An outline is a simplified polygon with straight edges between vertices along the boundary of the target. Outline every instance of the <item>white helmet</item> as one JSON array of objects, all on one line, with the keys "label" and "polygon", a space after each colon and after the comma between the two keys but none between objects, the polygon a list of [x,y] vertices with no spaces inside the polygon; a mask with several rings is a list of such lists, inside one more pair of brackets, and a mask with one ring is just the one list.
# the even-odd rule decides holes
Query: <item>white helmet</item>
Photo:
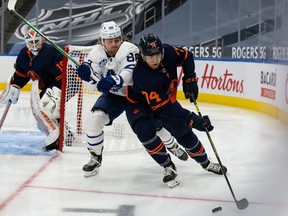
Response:
[{"label": "white helmet", "polygon": [[110,22],[105,22],[101,25],[100,32],[101,39],[110,39],[115,38],[122,37],[121,29],[119,27],[114,21],[108,21]]},{"label": "white helmet", "polygon": [[24,37],[26,45],[26,46],[34,55],[38,55],[39,50],[41,49],[44,42],[44,39],[39,33],[32,29],[29,29],[26,33]]}]

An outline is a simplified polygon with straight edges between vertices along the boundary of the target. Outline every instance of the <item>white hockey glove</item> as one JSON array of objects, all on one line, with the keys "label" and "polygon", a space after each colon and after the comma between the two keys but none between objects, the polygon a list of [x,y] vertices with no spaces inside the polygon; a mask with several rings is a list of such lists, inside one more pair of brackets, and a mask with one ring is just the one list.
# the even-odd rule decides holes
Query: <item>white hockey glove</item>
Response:
[{"label": "white hockey glove", "polygon": [[61,90],[55,86],[51,88],[47,88],[45,93],[40,100],[40,107],[41,111],[45,112],[45,113],[49,118],[54,119],[59,119],[60,117],[60,110],[61,94]]},{"label": "white hockey glove", "polygon": [[7,104],[10,99],[12,103],[12,104],[16,104],[18,101],[19,96],[20,92],[20,87],[18,85],[12,84],[8,84],[4,91],[0,96],[0,103]]}]

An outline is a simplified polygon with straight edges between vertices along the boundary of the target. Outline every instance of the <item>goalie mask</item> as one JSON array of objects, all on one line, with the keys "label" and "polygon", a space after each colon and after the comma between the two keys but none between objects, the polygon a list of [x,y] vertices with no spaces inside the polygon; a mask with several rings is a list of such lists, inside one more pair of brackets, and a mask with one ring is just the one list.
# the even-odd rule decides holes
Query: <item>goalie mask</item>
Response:
[{"label": "goalie mask", "polygon": [[44,42],[44,39],[39,33],[32,29],[29,29],[26,33],[24,37],[25,39],[26,46],[33,54],[34,55],[38,55],[39,50],[41,49]]}]

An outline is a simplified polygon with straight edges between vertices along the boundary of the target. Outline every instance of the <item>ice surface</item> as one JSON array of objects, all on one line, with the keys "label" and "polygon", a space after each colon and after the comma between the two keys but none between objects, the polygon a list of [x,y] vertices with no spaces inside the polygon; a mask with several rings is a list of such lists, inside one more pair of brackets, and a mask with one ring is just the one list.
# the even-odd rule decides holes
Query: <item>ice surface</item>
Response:
[{"label": "ice surface", "polygon": [[[11,216],[66,215],[145,216],[151,215],[164,216],[206,216],[211,215],[232,216],[236,215],[245,216],[271,215],[276,216],[288,216],[287,199],[287,153],[288,127],[270,116],[248,110],[224,106],[199,103],[202,114],[208,114],[215,127],[211,134],[212,138],[223,164],[228,167],[228,177],[237,199],[247,198],[251,204],[244,210],[237,209],[224,177],[208,173],[192,160],[184,162],[172,157],[178,169],[180,185],[172,189],[162,183],[163,169],[157,165],[143,149],[133,152],[104,153],[103,160],[99,175],[89,178],[83,178],[82,166],[89,160],[88,152],[71,148],[65,148],[64,153],[55,152],[44,153],[41,148],[45,137],[38,129],[29,110],[29,101],[23,93],[18,104],[11,108],[0,134],[0,215]],[[216,162],[216,158],[205,133],[194,131],[203,143],[211,159]],[[213,214],[211,209],[222,206],[222,211]],[[193,104],[183,103],[186,108],[193,110]],[[4,108],[0,107],[0,115]]]}]

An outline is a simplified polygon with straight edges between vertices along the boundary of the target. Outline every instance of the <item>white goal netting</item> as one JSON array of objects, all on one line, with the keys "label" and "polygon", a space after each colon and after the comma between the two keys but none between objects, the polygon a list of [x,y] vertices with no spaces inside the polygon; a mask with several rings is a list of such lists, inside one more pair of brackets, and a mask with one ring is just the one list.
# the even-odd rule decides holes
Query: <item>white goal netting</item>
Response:
[{"label": "white goal netting", "polygon": [[[83,147],[85,150],[85,125],[88,114],[101,93],[96,91],[92,92],[85,88],[80,78],[77,77],[77,67],[72,61],[64,57],[64,68],[62,84],[62,99],[60,130],[60,150],[67,148],[70,146],[79,147]],[[105,126],[104,130],[105,134],[104,145],[104,151],[114,152],[123,151],[129,151],[141,149],[143,147],[131,129],[126,119],[125,112],[115,120],[111,126]],[[86,61],[87,57],[93,46],[86,47],[80,46],[68,46],[64,49],[71,57],[81,64]]]}]

